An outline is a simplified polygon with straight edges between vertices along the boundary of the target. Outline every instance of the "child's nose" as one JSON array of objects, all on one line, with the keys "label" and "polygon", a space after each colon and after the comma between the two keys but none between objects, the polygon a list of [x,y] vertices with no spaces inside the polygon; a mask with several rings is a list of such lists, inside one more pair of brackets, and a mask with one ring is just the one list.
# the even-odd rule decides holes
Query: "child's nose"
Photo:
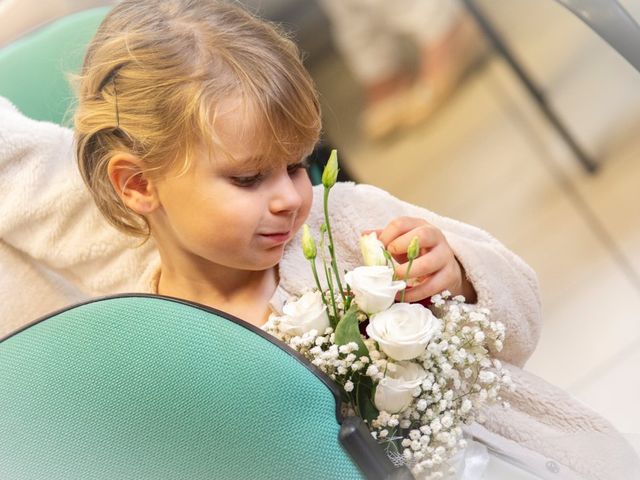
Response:
[{"label": "child's nose", "polygon": [[274,190],[270,206],[272,212],[277,213],[292,211],[299,209],[302,203],[302,198],[292,178],[287,174],[280,177],[280,180],[274,186]]}]

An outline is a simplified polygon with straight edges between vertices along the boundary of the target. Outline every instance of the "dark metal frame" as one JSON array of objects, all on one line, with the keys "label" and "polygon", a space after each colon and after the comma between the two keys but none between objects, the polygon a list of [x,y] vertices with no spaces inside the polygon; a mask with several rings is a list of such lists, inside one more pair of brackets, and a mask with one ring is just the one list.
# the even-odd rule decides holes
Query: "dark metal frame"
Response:
[{"label": "dark metal frame", "polygon": [[[599,35],[613,48],[640,72],[640,26],[616,0],[555,0],[560,4],[576,15]],[[549,103],[543,91],[531,78],[508,45],[504,38],[496,30],[475,0],[462,0],[466,7],[495,49],[505,60],[533,98],[542,113],[558,132],[587,172],[593,174],[598,170],[598,164],[577,142]]]}]

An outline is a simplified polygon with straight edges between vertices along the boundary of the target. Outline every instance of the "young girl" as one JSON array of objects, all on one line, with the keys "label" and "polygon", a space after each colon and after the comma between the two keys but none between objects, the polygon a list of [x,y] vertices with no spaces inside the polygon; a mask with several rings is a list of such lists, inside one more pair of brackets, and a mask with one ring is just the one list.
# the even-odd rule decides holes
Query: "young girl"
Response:
[{"label": "young girl", "polygon": [[[9,288],[5,305],[15,310],[4,317],[32,320],[35,316],[86,297],[132,290],[174,296],[218,308],[258,326],[292,294],[314,285],[308,263],[302,256],[299,231],[305,221],[316,232],[322,222],[321,189],[311,187],[304,160],[318,139],[321,127],[319,105],[312,81],[302,65],[295,45],[273,26],[230,4],[208,0],[123,0],[107,15],[88,50],[79,80],[74,142],[80,172],[96,204],[91,202],[70,165],[71,131],[26,119],[5,102],[0,102],[1,152],[1,189],[8,193],[0,233],[0,251],[23,280],[22,286]],[[551,462],[564,473],[563,478],[605,478],[602,464],[592,459],[594,451],[567,439],[581,432],[604,440],[631,458],[626,445],[610,424],[547,383],[519,369],[532,353],[540,331],[540,304],[535,273],[520,259],[485,232],[403,202],[372,186],[346,184],[333,187],[330,203],[334,239],[341,266],[348,270],[361,263],[357,239],[364,230],[378,230],[380,238],[400,264],[396,272],[403,277],[407,261],[403,255],[412,237],[418,236],[422,252],[410,271],[417,284],[404,297],[414,303],[446,289],[488,308],[508,328],[504,349],[498,356],[508,363],[518,390],[507,395],[511,409],[487,408],[487,424],[471,426],[470,432],[499,451],[522,458],[541,471]],[[39,302],[31,301],[36,282],[44,289]],[[27,179],[19,173],[31,168]]]},{"label": "young girl", "polygon": [[[149,290],[218,307],[260,326],[269,314],[268,305],[279,283],[288,283],[288,275],[280,279],[277,265],[298,251],[291,241],[315,205],[312,223],[318,224],[315,212],[321,204],[312,201],[312,189],[303,162],[317,141],[321,127],[319,106],[312,81],[301,64],[296,47],[269,24],[257,20],[238,8],[215,2],[122,2],[106,17],[87,53],[81,79],[75,123],[79,168],[100,210],[118,230],[144,238],[152,237],[159,252],[161,265],[154,273]],[[339,226],[343,217],[351,223],[351,232],[342,228],[337,236],[351,254],[356,251],[359,228],[383,228],[379,236],[392,253],[402,254],[413,236],[418,235],[423,252],[410,273],[422,282],[407,293],[407,301],[419,301],[447,289],[475,303],[477,293],[463,272],[462,262],[469,264],[471,279],[476,269],[468,246],[459,245],[457,258],[441,228],[474,239],[486,262],[494,262],[495,295],[504,289],[501,282],[512,282],[509,295],[516,298],[500,314],[519,315],[521,336],[528,345],[524,350],[517,348],[522,363],[537,339],[540,314],[535,276],[527,266],[482,232],[428,214],[409,216],[401,210],[392,215],[395,200],[380,197],[380,191],[349,185],[336,189],[339,204],[332,208]],[[490,304],[488,288],[480,285],[481,303]],[[349,206],[368,212],[345,215]],[[401,264],[397,274],[403,275],[406,266]],[[500,271],[509,269],[507,279]]]}]

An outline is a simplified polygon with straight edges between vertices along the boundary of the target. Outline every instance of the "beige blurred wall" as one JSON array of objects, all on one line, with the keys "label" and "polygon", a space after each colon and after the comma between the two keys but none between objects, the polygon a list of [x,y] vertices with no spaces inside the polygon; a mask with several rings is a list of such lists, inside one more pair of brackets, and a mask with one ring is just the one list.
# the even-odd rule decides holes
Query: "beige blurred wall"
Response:
[{"label": "beige blurred wall", "polygon": [[101,5],[113,4],[115,0],[49,0],[45,1],[37,0],[0,0],[0,47],[9,43],[24,34],[52,20],[76,11],[82,10]]}]

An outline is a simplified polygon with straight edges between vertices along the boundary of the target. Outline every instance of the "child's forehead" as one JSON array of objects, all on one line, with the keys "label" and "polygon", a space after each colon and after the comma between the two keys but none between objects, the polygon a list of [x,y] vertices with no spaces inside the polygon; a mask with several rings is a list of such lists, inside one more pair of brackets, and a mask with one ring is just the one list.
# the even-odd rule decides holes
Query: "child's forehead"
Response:
[{"label": "child's forehead", "polygon": [[287,148],[272,130],[271,126],[257,111],[249,102],[244,102],[239,99],[231,99],[220,102],[211,124],[209,157],[214,164],[222,168],[234,168],[259,169],[297,161],[311,152],[313,146],[302,142],[298,143],[294,142],[290,143]]}]

